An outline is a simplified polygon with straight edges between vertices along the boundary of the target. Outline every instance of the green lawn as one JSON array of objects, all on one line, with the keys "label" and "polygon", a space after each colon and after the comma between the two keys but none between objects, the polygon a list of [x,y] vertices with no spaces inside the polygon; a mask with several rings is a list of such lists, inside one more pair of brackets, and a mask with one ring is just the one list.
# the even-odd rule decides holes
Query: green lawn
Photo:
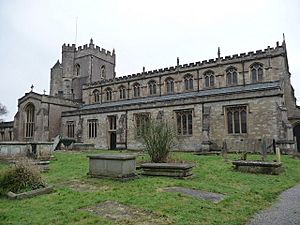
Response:
[{"label": "green lawn", "polygon": [[[195,163],[194,176],[190,179],[185,180],[159,177],[141,177],[137,179],[124,182],[107,179],[96,179],[87,177],[88,167],[88,153],[55,152],[57,160],[51,162],[49,172],[42,175],[49,184],[56,185],[56,191],[50,194],[22,200],[9,200],[4,197],[0,197],[0,224],[104,224],[114,224],[116,223],[79,209],[109,200],[117,201],[123,204],[155,213],[163,218],[168,218],[171,224],[243,224],[259,210],[269,207],[283,190],[293,186],[300,181],[300,161],[293,159],[289,156],[283,156],[282,161],[287,171],[278,176],[270,175],[262,175],[242,173],[233,171],[231,164],[224,162],[222,158],[217,156],[196,156],[189,153],[174,153],[172,159]],[[175,186],[187,187],[225,194],[227,198],[218,204],[207,201],[195,199],[178,193],[162,192],[162,187]],[[100,188],[93,192],[81,192],[75,191],[66,186],[58,185],[63,182],[76,179]],[[145,161],[147,157],[139,157],[138,161]],[[5,169],[4,165],[0,163],[0,170]],[[231,159],[237,155],[229,155]]]}]

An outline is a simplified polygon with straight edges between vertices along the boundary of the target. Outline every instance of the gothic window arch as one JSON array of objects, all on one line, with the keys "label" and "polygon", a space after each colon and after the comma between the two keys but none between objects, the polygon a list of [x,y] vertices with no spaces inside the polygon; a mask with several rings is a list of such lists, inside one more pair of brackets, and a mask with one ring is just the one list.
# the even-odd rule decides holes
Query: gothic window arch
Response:
[{"label": "gothic window arch", "polygon": [[193,114],[192,110],[181,110],[183,111],[178,111],[176,112],[177,128],[177,134],[181,136],[185,136],[192,135],[193,133]]},{"label": "gothic window arch", "polygon": [[118,88],[119,92],[119,98],[122,99],[126,99],[126,89],[123,85]]},{"label": "gothic window arch", "polygon": [[152,80],[148,82],[149,94],[151,95],[155,95],[157,91],[157,86],[156,81]]},{"label": "gothic window arch", "polygon": [[28,138],[32,138],[34,134],[35,122],[35,108],[33,104],[31,103],[29,103],[25,108],[26,119],[25,124],[25,137]]},{"label": "gothic window arch", "polygon": [[205,87],[213,87],[215,84],[215,76],[213,71],[209,70],[210,71],[207,71],[204,73]]},{"label": "gothic window arch", "polygon": [[96,103],[100,101],[100,93],[98,89],[96,89],[93,91],[93,96],[95,104]]},{"label": "gothic window arch", "polygon": [[75,76],[80,76],[80,66],[81,65],[77,64],[74,66]]},{"label": "gothic window arch", "polygon": [[227,122],[227,126],[228,134],[243,134],[247,133],[247,107],[245,106],[234,106],[230,107],[227,107],[226,110]]},{"label": "gothic window arch", "polygon": [[136,97],[140,97],[140,84],[139,83],[135,83],[133,86],[133,96]]},{"label": "gothic window arch", "polygon": [[106,97],[106,101],[111,101],[112,99],[112,89],[108,87],[108,88],[105,89]]},{"label": "gothic window arch", "polygon": [[165,81],[167,95],[168,94],[174,93],[174,79],[169,77],[170,78],[166,78]]},{"label": "gothic window arch", "polygon": [[226,81],[227,85],[237,85],[238,83],[238,78],[237,69],[235,67],[231,67],[227,69],[226,72]]},{"label": "gothic window arch", "polygon": [[184,84],[185,90],[193,90],[193,76],[190,74],[188,74],[184,76]]},{"label": "gothic window arch", "polygon": [[100,76],[100,77],[105,79],[106,77],[106,69],[104,65],[102,67],[101,65]]},{"label": "gothic window arch", "polygon": [[251,76],[251,80],[253,83],[260,82],[263,80],[263,65],[259,63],[255,63],[250,66]]}]

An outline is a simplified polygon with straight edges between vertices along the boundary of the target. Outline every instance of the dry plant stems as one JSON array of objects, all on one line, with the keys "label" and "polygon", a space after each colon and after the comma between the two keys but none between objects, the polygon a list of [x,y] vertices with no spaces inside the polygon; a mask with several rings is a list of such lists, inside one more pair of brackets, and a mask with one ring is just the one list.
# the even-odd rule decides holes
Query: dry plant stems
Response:
[{"label": "dry plant stems", "polygon": [[33,162],[27,158],[19,158],[15,161],[15,165],[12,166],[8,169],[1,172],[0,177],[0,194],[4,194],[10,191],[17,193],[19,193],[23,191],[33,190],[38,188],[45,187],[45,184],[42,179],[41,174],[37,166],[33,164]]},{"label": "dry plant stems", "polygon": [[170,151],[172,147],[173,147],[175,143],[175,139],[176,135],[172,126],[167,123],[167,121],[155,120],[150,120],[145,122],[140,131],[140,136],[141,140],[145,147],[145,149],[148,153],[151,159],[151,161],[156,163],[161,162],[166,162]]}]

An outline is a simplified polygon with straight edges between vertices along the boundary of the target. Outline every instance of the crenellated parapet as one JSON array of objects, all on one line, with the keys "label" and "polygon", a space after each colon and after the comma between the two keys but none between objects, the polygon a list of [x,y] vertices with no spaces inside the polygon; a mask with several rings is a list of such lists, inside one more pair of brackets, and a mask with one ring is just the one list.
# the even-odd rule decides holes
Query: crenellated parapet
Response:
[{"label": "crenellated parapet", "polygon": [[62,51],[65,52],[63,51],[68,51],[75,52],[76,50],[76,45],[75,44],[69,45],[71,44],[66,44],[64,43],[62,47]]},{"label": "crenellated parapet", "polygon": [[114,79],[105,79],[85,85],[84,88],[87,88],[96,85],[108,85],[115,82],[120,82],[129,81],[137,79],[141,79],[143,77],[157,76],[161,76],[178,72],[186,72],[199,69],[211,68],[219,66],[225,66],[230,64],[250,61],[257,60],[265,58],[270,58],[285,54],[285,48],[284,44],[280,45],[279,42],[276,42],[276,46],[272,47],[268,46],[267,48],[254,51],[250,51],[246,53],[235,54],[217,58],[194,62],[187,64],[178,64],[178,66],[172,66],[143,72],[119,77],[115,77]]},{"label": "crenellated parapet", "polygon": [[84,44],[86,45],[76,47],[76,45],[75,44],[69,45],[71,44],[63,44],[62,49],[63,52],[72,52],[75,54],[75,58],[82,57],[89,55],[92,55],[101,59],[103,59],[109,62],[114,64],[115,62],[115,56],[116,58],[115,50],[111,51],[107,50],[96,45],[95,46],[92,39],[91,39],[89,44]]}]

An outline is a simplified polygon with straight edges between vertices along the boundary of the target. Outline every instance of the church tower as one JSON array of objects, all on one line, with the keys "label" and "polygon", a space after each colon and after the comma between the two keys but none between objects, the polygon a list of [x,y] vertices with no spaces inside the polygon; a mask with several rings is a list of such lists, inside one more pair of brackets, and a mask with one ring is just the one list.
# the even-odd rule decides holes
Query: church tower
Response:
[{"label": "church tower", "polygon": [[111,52],[99,47],[94,45],[93,40],[91,38],[89,45],[79,46],[77,49],[75,44],[70,45],[70,44],[62,46],[62,63],[58,62],[51,68],[50,91],[50,95],[78,101],[82,101],[82,86],[85,84],[97,82],[103,80],[113,79],[115,76],[115,60],[116,56],[114,50]]}]

